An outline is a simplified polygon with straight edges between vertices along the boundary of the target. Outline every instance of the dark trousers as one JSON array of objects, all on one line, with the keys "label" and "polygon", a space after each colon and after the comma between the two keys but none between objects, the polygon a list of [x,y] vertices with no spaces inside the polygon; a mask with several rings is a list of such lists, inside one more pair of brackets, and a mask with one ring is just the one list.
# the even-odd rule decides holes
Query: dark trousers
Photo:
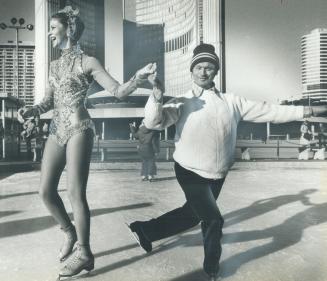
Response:
[{"label": "dark trousers", "polygon": [[157,169],[155,161],[155,156],[152,158],[142,158],[142,163],[141,176],[152,176],[157,174]]},{"label": "dark trousers", "polygon": [[189,229],[197,225],[201,222],[201,228],[203,237],[205,258],[204,259],[204,270],[208,273],[216,273],[219,268],[219,261],[221,253],[221,244],[220,242],[222,234],[223,219],[216,203],[218,197],[225,179],[212,180],[201,177],[197,174],[183,168],[177,163],[175,163],[175,171],[177,180],[185,194],[186,199],[186,203],[181,207],[164,214],[159,217],[142,223],[143,232],[149,240],[154,241],[169,237]]}]

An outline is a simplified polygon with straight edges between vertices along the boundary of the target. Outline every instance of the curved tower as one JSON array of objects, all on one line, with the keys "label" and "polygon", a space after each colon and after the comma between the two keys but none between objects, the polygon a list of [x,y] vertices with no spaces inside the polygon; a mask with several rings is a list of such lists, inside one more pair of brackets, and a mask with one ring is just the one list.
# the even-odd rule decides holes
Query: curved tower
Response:
[{"label": "curved tower", "polygon": [[190,79],[189,64],[191,60],[193,48],[197,45],[197,32],[197,0],[175,0],[171,1],[159,0],[150,1],[146,0],[136,0],[136,23],[145,25],[152,24],[162,24],[164,27],[164,66],[165,88],[166,93],[171,96],[177,96],[185,92],[190,86]]},{"label": "curved tower", "polygon": [[302,68],[302,91],[303,99],[307,99],[309,104],[316,103],[327,103],[327,29],[314,29],[308,34],[302,37],[301,44]]}]

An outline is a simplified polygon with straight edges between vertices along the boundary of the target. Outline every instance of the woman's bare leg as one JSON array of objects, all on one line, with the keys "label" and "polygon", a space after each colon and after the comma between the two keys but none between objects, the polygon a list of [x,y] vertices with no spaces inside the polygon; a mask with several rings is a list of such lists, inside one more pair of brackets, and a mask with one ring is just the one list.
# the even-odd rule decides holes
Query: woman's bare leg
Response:
[{"label": "woman's bare leg", "polygon": [[41,179],[40,190],[39,192],[42,199],[47,208],[58,224],[60,224],[61,228],[65,229],[72,225],[69,217],[66,211],[62,200],[59,195],[57,190],[60,177],[63,170],[65,166],[66,160],[66,151],[65,147],[59,146],[52,137],[49,137],[46,143],[43,155],[41,170]]},{"label": "woman's bare leg", "polygon": [[90,212],[86,197],[86,189],[89,171],[89,167],[93,144],[93,133],[90,129],[75,135],[70,138],[67,144],[66,156],[67,162],[67,169],[68,191],[69,198],[72,205],[74,216],[75,225],[77,233],[78,241],[80,245],[89,245],[90,227]]}]

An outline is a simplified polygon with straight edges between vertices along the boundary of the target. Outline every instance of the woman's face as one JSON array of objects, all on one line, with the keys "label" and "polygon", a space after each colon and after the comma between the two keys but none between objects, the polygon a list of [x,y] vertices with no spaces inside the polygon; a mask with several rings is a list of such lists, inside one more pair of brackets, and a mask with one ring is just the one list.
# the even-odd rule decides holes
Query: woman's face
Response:
[{"label": "woman's face", "polygon": [[59,47],[59,48],[64,46],[68,39],[67,34],[67,29],[58,19],[54,18],[50,20],[50,30],[49,34],[51,42],[53,47]]}]

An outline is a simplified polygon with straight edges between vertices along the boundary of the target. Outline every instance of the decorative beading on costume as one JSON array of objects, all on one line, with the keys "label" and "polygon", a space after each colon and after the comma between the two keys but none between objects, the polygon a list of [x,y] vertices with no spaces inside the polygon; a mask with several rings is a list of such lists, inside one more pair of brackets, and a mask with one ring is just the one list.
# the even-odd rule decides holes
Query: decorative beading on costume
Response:
[{"label": "decorative beading on costume", "polygon": [[54,137],[56,141],[59,145],[64,146],[73,135],[80,133],[88,129],[92,129],[94,136],[95,134],[95,126],[92,120],[90,119],[86,119],[82,121],[81,121],[77,124],[71,127],[67,127],[65,131],[65,134],[60,134],[60,132],[57,127],[56,127],[54,122],[51,122],[49,129],[49,133]]},{"label": "decorative beading on costume", "polygon": [[53,118],[50,125],[50,134],[55,136],[58,144],[65,145],[71,136],[90,128],[94,131],[94,125],[91,119],[86,119],[81,121],[77,124],[73,124],[70,117],[78,109],[84,106],[86,96],[89,85],[87,74],[83,72],[82,63],[82,55],[83,53],[77,45],[72,48],[63,50],[62,56],[57,60],[50,63],[49,83],[52,90],[52,96],[50,94],[43,99],[41,103],[35,106],[39,114],[41,114],[53,108]]}]

